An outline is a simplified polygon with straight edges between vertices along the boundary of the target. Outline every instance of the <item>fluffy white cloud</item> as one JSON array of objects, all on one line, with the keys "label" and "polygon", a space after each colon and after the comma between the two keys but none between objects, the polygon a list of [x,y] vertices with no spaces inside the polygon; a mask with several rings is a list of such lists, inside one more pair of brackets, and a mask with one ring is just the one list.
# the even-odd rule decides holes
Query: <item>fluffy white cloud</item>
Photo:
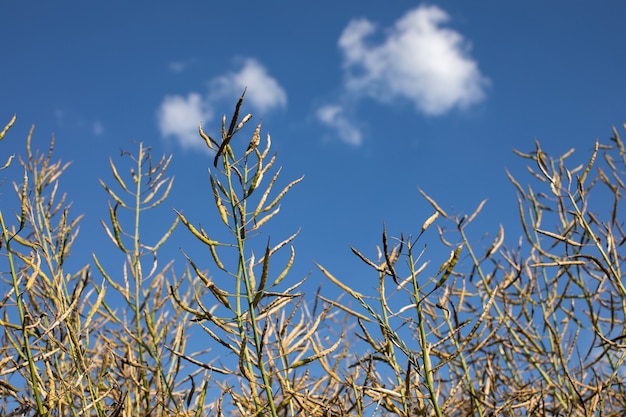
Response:
[{"label": "fluffy white cloud", "polygon": [[247,59],[240,70],[216,77],[209,81],[209,91],[203,95],[197,92],[191,92],[187,96],[175,95],[169,95],[164,98],[157,112],[157,120],[161,135],[165,137],[174,137],[183,148],[207,149],[205,144],[198,134],[198,128],[199,122],[205,124],[213,120],[214,108],[226,109],[221,111],[228,113],[233,107],[236,99],[240,96],[243,90],[247,87],[245,103],[257,112],[266,113],[275,109],[287,107],[287,95],[276,79],[270,76],[265,68],[257,61],[253,59]]},{"label": "fluffy white cloud", "polygon": [[408,12],[384,32],[380,41],[374,42],[371,38],[379,31],[374,23],[366,19],[352,20],[343,31],[338,41],[338,45],[343,55],[343,66],[345,74],[342,97],[339,104],[328,104],[319,108],[316,115],[319,121],[336,130],[339,137],[345,142],[358,145],[362,136],[352,116],[355,104],[363,97],[370,97],[379,102],[388,103],[397,100],[407,100],[413,104],[417,112],[430,116],[441,115],[455,108],[465,108],[484,99],[488,79],[482,75],[475,60],[469,56],[470,46],[461,34],[444,26],[449,20],[448,14],[437,6],[420,6]]},{"label": "fluffy white cloud", "polygon": [[362,142],[362,134],[351,118],[346,116],[344,107],[339,105],[326,105],[319,108],[316,113],[318,120],[332,128],[341,140],[351,145],[359,146]]},{"label": "fluffy white cloud", "polygon": [[186,97],[175,95],[166,96],[160,106],[157,112],[158,125],[162,136],[165,137],[173,136],[184,149],[206,147],[198,134],[198,127],[199,123],[210,120],[212,117],[211,109],[198,93],[191,93]]},{"label": "fluffy white cloud", "polygon": [[450,20],[446,12],[436,6],[421,6],[408,12],[388,30],[382,42],[377,45],[367,42],[367,38],[376,32],[376,25],[365,19],[353,20],[347,26],[340,37],[338,44],[344,56],[344,68],[346,72],[346,88],[349,93],[355,95],[366,95],[382,101],[390,101],[398,98],[409,99],[415,106],[416,110],[427,115],[440,115],[456,107],[463,108],[480,101],[484,98],[484,88],[488,81],[479,71],[477,63],[469,55],[469,44],[457,31],[441,26]]},{"label": "fluffy white cloud", "polygon": [[287,104],[287,95],[285,91],[279,84],[276,79],[270,76],[265,68],[257,61],[253,59],[246,59],[243,66],[239,72],[232,72],[213,80],[210,85],[212,92],[210,96],[214,98],[231,97],[237,97],[242,93],[243,89],[247,87],[246,100],[250,105],[258,111],[264,112],[272,110],[276,108],[285,108]]}]

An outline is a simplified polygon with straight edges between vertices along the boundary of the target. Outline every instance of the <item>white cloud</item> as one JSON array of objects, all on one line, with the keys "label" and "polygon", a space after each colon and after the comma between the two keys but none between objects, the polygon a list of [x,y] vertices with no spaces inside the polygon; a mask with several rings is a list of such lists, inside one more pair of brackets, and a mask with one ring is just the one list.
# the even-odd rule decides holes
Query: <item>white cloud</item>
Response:
[{"label": "white cloud", "polygon": [[205,148],[206,146],[198,134],[198,126],[201,122],[210,120],[212,117],[211,109],[198,93],[190,93],[186,98],[178,95],[170,95],[165,97],[157,112],[158,124],[162,137],[174,136],[183,149],[192,148]]},{"label": "white cloud", "polygon": [[367,41],[368,37],[376,32],[376,25],[365,19],[353,20],[347,26],[340,37],[338,44],[344,56],[345,87],[348,94],[359,97],[365,95],[386,103],[399,98],[407,99],[413,103],[417,111],[427,115],[440,115],[456,107],[465,108],[484,99],[484,88],[489,81],[479,72],[477,63],[469,55],[470,45],[458,32],[441,26],[449,21],[447,13],[436,6],[421,6],[408,12],[388,30],[382,42],[377,45]]},{"label": "white cloud", "polygon": [[[242,94],[243,90],[247,86],[246,99],[243,106],[249,105],[255,112],[266,113],[279,108],[285,108],[287,104],[287,95],[276,79],[270,76],[264,66],[254,59],[246,59],[239,71],[216,77],[209,81],[209,91],[204,95],[198,92],[190,92],[186,97],[179,95],[169,95],[164,98],[157,112],[157,121],[162,137],[174,137],[183,148],[198,148],[207,149],[205,143],[198,135],[198,125],[202,122],[204,126],[213,119],[214,109],[218,108],[229,117],[237,98]],[[172,70],[179,67],[169,65]]]},{"label": "white cloud", "polygon": [[99,136],[101,136],[104,132],[104,128],[101,122],[99,121],[95,121],[92,126],[94,135]]},{"label": "white cloud", "polygon": [[215,98],[230,97],[238,97],[247,86],[246,100],[252,107],[259,111],[264,112],[272,110],[276,108],[285,108],[287,104],[287,95],[285,91],[279,84],[276,79],[270,76],[265,68],[257,61],[253,59],[246,59],[243,66],[239,72],[232,72],[213,80],[210,85],[212,92],[211,96]]},{"label": "white cloud", "polygon": [[56,110],[55,108],[54,114],[56,121],[59,126],[61,126],[64,124],[66,113],[64,110],[57,108]]},{"label": "white cloud", "polygon": [[188,62],[182,61],[173,61],[168,64],[168,66],[169,70],[175,73],[181,73],[187,68],[188,64]]},{"label": "white cloud", "polygon": [[58,127],[63,128],[76,129],[83,133],[88,132],[95,136],[102,136],[104,133],[104,125],[100,120],[96,119],[95,120],[84,117],[81,111],[77,111],[72,108],[58,108],[54,110],[54,116]]},{"label": "white cloud", "polygon": [[190,58],[185,60],[171,61],[168,64],[168,69],[172,72],[179,74],[183,72],[187,69],[198,60],[194,57],[195,58]]},{"label": "white cloud", "polygon": [[341,140],[351,145],[357,146],[362,143],[362,134],[351,118],[346,116],[344,107],[339,105],[325,105],[317,109],[316,115],[318,120],[332,128]]}]

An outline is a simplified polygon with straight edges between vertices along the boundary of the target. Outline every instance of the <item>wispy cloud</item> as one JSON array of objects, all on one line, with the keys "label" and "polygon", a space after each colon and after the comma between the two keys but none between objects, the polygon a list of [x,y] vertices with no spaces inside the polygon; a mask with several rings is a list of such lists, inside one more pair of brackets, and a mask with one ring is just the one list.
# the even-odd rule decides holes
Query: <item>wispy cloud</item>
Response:
[{"label": "wispy cloud", "polygon": [[195,58],[190,58],[190,59],[171,61],[168,64],[168,69],[172,72],[177,73],[179,74],[183,72],[198,60]]},{"label": "wispy cloud", "polygon": [[76,129],[82,133],[88,132],[95,136],[102,136],[105,132],[104,125],[99,119],[91,120],[83,115],[82,112],[70,107],[63,108],[56,108],[54,111],[54,117],[58,127],[63,128]]},{"label": "wispy cloud", "polygon": [[168,69],[173,72],[176,73],[181,73],[187,68],[188,64],[188,62],[182,61],[173,61],[168,64]]},{"label": "wispy cloud", "polygon": [[100,136],[104,134],[104,128],[103,124],[99,121],[95,121],[92,126],[92,130],[94,135],[96,136]]},{"label": "wispy cloud", "polygon": [[[343,91],[352,103],[365,96],[383,103],[399,100],[407,100],[412,103],[416,111],[427,116],[441,115],[456,108],[464,109],[484,99],[486,86],[490,81],[480,73],[477,62],[469,55],[471,45],[459,32],[443,26],[451,20],[447,13],[436,6],[421,6],[408,12],[385,31],[384,39],[378,43],[368,41],[377,31],[376,24],[366,19],[351,20],[337,42],[343,55],[344,81]],[[349,137],[341,137],[347,142],[353,142]]]},{"label": "wispy cloud", "polygon": [[347,116],[345,112],[345,107],[338,105],[325,105],[317,108],[316,115],[318,120],[332,128],[335,133],[346,143],[357,146],[362,144],[362,135],[352,118]]},{"label": "wispy cloud", "polygon": [[287,95],[276,79],[270,76],[266,68],[256,60],[250,58],[243,61],[241,68],[237,71],[233,71],[209,80],[209,90],[204,94],[197,92],[190,92],[186,97],[181,95],[169,95],[164,98],[157,112],[157,119],[160,132],[163,137],[172,137],[184,148],[207,148],[197,132],[198,124],[210,122],[213,118],[215,108],[222,104],[231,106],[241,94],[243,89],[247,87],[246,102],[255,112],[264,113],[287,107]]}]

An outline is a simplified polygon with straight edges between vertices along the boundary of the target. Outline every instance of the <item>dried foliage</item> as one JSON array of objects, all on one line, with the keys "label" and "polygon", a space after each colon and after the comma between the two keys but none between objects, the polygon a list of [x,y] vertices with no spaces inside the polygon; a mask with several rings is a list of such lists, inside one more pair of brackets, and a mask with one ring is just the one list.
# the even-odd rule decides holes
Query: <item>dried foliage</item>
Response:
[{"label": "dried foliage", "polygon": [[[201,416],[208,415],[277,416],[343,416],[386,415],[413,416],[622,415],[625,408],[626,291],[621,275],[621,246],[626,242],[620,205],[625,187],[626,149],[615,129],[611,144],[596,143],[586,164],[568,167],[573,150],[553,159],[537,145],[532,153],[515,152],[528,161],[533,187],[507,173],[516,190],[523,234],[514,246],[506,245],[503,226],[489,244],[471,242],[471,229],[485,202],[470,215],[451,216],[423,191],[419,190],[433,210],[415,235],[390,236],[384,226],[377,249],[351,248],[359,262],[367,264],[378,279],[377,292],[367,295],[332,273],[332,267],[317,265],[321,275],[346,293],[342,299],[304,295],[305,278],[293,276],[295,234],[277,238],[264,231],[279,213],[281,200],[302,178],[281,184],[269,134],[262,135],[260,123],[241,152],[233,139],[253,116],[240,116],[245,90],[229,123],[223,117],[220,141],[199,130],[200,136],[216,155],[207,177],[217,213],[209,219],[189,218],[182,206],[173,214],[161,208],[175,183],[167,173],[171,157],[153,158],[150,149],[139,143],[137,154],[122,154],[132,162],[127,174],[111,159],[112,183],[100,182],[109,199],[109,218],[101,224],[121,262],[96,248],[82,267],[67,270],[81,217],[72,214],[68,197],[60,191],[60,180],[68,165],[53,159],[54,139],[46,153],[31,150],[32,128],[26,140],[26,157],[18,158],[23,180],[12,185],[20,207],[0,209],[2,272],[0,308],[0,415],[6,416]],[[182,249],[188,267],[178,276],[169,261],[159,262],[158,250],[168,241],[179,226],[197,246]],[[425,242],[435,228],[449,255],[431,264]],[[144,241],[145,230],[163,227],[156,242]],[[203,340],[203,351],[189,345],[190,333]],[[172,220],[155,224],[146,220],[147,212]],[[0,133],[0,141],[15,122],[15,116]],[[2,169],[17,169],[10,156]],[[201,223],[219,225],[223,230],[202,228]],[[204,247],[206,256],[186,255]]]}]

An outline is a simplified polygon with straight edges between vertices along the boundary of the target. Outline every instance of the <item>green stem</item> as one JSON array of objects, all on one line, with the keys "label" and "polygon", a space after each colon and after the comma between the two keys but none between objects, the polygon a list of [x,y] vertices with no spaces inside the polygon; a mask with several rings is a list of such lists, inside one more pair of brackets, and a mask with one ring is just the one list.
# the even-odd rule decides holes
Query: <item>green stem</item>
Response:
[{"label": "green stem", "polygon": [[[240,282],[243,278],[246,294],[247,310],[253,334],[253,338],[257,357],[257,365],[262,377],[264,389],[267,396],[269,408],[273,417],[277,417],[271,386],[271,382],[263,360],[261,336],[256,323],[256,312],[253,304],[254,296],[246,266],[245,250],[244,245],[245,242],[244,229],[247,222],[246,199],[238,203],[242,205],[241,214],[238,214],[238,210],[236,198],[232,181],[231,169],[227,157],[224,156],[226,176],[228,181],[230,205],[234,221],[234,231],[237,241],[239,263],[238,268],[237,293],[237,311],[239,331],[243,349],[245,349],[245,357],[250,375],[254,375],[251,361],[249,359],[247,352],[246,336],[244,322],[241,318],[240,291]],[[244,176],[241,183],[244,184],[244,194],[247,177],[247,167],[244,167]],[[257,413],[261,412],[260,404],[257,404]],[[251,381],[251,389],[254,389],[254,381]]]},{"label": "green stem", "polygon": [[133,275],[135,279],[135,288],[134,307],[136,332],[136,336],[139,343],[137,344],[139,359],[139,363],[143,365],[139,369],[140,379],[145,389],[143,397],[145,402],[146,410],[150,410],[150,396],[149,383],[143,367],[144,361],[144,347],[142,341],[142,323],[140,307],[141,306],[142,280],[142,272],[140,260],[140,224],[141,200],[144,152],[143,143],[140,143],[137,161],[136,188],[135,194],[134,219],[134,226],[132,264]]},{"label": "green stem", "polygon": [[46,410],[43,404],[38,385],[37,368],[31,352],[29,337],[29,332],[27,329],[24,311],[24,301],[22,295],[19,290],[19,281],[15,267],[13,256],[13,252],[11,248],[11,240],[8,235],[7,229],[1,211],[0,213],[0,226],[2,229],[2,236],[6,246],[15,296],[21,323],[23,336],[24,348],[26,356],[34,395],[39,415],[46,415]]},{"label": "green stem", "polygon": [[418,286],[416,273],[414,269],[415,261],[413,255],[411,242],[407,242],[407,248],[409,259],[409,263],[411,270],[413,289],[416,305],[418,325],[419,331],[420,345],[422,352],[423,374],[429,394],[430,401],[437,417],[443,417],[443,415],[437,398],[437,394],[434,386],[433,371],[430,356],[430,347],[428,344],[424,319],[420,297],[420,291]]}]

